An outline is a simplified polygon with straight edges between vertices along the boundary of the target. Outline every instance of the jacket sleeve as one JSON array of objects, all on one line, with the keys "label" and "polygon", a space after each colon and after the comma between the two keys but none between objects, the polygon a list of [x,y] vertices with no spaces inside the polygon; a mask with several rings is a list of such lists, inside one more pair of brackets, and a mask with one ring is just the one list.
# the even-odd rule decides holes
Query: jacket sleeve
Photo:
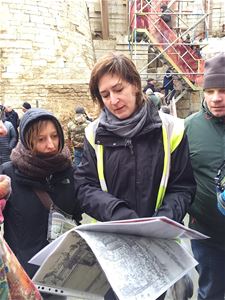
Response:
[{"label": "jacket sleeve", "polygon": [[97,168],[97,162],[94,149],[92,147],[89,143],[85,137],[84,146],[84,151],[82,159],[82,163],[76,168],[74,174],[75,184],[76,196],[78,200],[82,211],[91,216],[97,220],[102,221],[129,219],[137,218],[138,216],[135,211],[129,208],[127,204],[121,199],[116,198],[111,194],[107,192],[102,191],[99,181],[98,177]]},{"label": "jacket sleeve", "polygon": [[16,145],[17,143],[17,134],[12,124],[10,122],[9,133],[10,136],[9,147],[11,151]]},{"label": "jacket sleeve", "polygon": [[184,135],[179,145],[176,149],[172,154],[171,159],[171,166],[169,179],[168,184],[162,206],[159,209],[153,216],[166,216],[178,222],[182,222],[183,219],[193,201],[195,195],[196,189],[196,183],[194,177],[189,155],[189,149],[188,144],[187,137],[188,136]]}]

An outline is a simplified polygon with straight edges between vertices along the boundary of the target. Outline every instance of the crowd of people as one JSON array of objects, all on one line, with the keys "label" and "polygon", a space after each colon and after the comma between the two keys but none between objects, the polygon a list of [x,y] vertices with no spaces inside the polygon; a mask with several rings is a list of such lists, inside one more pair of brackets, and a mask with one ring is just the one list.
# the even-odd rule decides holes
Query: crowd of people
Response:
[{"label": "crowd of people", "polygon": [[156,87],[157,83],[156,79],[152,78],[148,78],[147,80],[147,84],[145,85],[143,89],[143,93],[150,97],[157,107],[160,109],[161,105],[165,105],[169,106],[171,103],[176,94],[176,87],[174,83],[176,77],[173,73],[173,69],[171,67],[167,67],[163,79],[162,85],[160,88],[159,83]]},{"label": "crowd of people", "polygon": [[[214,179],[224,159],[225,93],[225,54],[222,53],[206,61],[203,87],[204,95],[200,111],[183,120],[172,116],[168,107],[162,100],[164,96],[167,105],[170,101],[166,92],[171,73],[169,68],[163,84],[166,94],[156,88],[154,79],[148,80],[147,86],[143,88],[140,76],[132,60],[120,53],[111,53],[99,59],[92,70],[89,85],[91,98],[100,108],[100,116],[96,119],[91,121],[83,107],[76,107],[74,117],[68,122],[67,131],[69,145],[65,145],[63,129],[58,119],[50,112],[41,108],[32,108],[25,102],[23,106],[26,110],[20,120],[14,110],[9,107],[3,109],[2,124],[5,129],[4,137],[0,137],[0,151],[8,144],[7,160],[1,153],[0,180],[8,178],[8,190],[2,196],[0,201],[5,240],[31,279],[39,267],[27,262],[39,251],[48,244],[49,216],[51,209],[57,209],[71,216],[78,225],[81,221],[83,212],[98,221],[105,221],[164,216],[181,223],[188,212],[190,216],[189,226],[210,237],[205,240],[193,240],[191,244],[194,256],[199,263],[196,268],[199,274],[198,300],[223,300],[225,295],[225,229],[224,214],[217,207],[220,196],[225,188],[224,181],[216,187]],[[104,297],[109,300],[118,299],[111,288]],[[165,293],[157,299],[165,299]],[[72,158],[68,147],[72,149]]]}]

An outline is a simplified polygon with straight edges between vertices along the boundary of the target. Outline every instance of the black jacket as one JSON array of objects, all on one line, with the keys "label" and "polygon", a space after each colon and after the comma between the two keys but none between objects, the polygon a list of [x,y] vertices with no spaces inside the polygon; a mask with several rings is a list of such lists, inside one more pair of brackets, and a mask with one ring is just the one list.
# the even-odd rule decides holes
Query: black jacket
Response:
[{"label": "black jacket", "polygon": [[19,122],[19,120],[20,122],[19,117],[16,111],[13,110],[9,112],[5,112],[5,120],[11,122],[14,127],[14,128],[18,135],[18,130]]},{"label": "black jacket", "polygon": [[153,93],[157,91],[156,90],[154,84],[153,84],[149,82],[148,82],[146,86],[144,87],[143,91],[145,94],[147,90],[150,89],[151,89]]},{"label": "black jacket", "polygon": [[10,161],[2,165],[0,171],[1,174],[5,174],[11,177],[12,187],[12,192],[8,200],[3,214],[5,219],[4,224],[4,237],[7,242],[30,277],[32,278],[38,267],[28,263],[29,259],[48,244],[47,239],[48,217],[49,212],[43,205],[33,190],[35,187],[39,189],[47,191],[56,205],[64,211],[70,214],[74,214],[75,219],[79,219],[77,212],[76,203],[74,195],[73,178],[73,171],[72,167],[60,173],[51,174],[52,176],[39,181],[37,179],[33,180],[20,173],[17,168],[16,170]]},{"label": "black jacket", "polygon": [[156,201],[163,169],[164,153],[162,134],[161,121],[157,111],[153,104],[149,102],[148,111],[148,121],[146,125],[140,133],[129,141],[112,134],[100,126],[97,128],[96,139],[96,143],[104,144],[104,171],[108,192],[103,192],[100,187],[96,166],[96,158],[95,151],[85,138],[84,152],[82,163],[75,172],[76,194],[78,200],[82,208],[85,212],[98,220],[103,221],[141,217],[149,217],[155,215],[162,216],[166,216],[179,222],[181,222],[195,194],[195,182],[190,162],[186,134],[177,148],[172,155],[170,176],[162,207],[156,213],[155,210]]},{"label": "black jacket", "polygon": [[173,77],[170,70],[167,70],[163,79],[163,88],[169,90],[173,90],[174,88],[173,81]]}]

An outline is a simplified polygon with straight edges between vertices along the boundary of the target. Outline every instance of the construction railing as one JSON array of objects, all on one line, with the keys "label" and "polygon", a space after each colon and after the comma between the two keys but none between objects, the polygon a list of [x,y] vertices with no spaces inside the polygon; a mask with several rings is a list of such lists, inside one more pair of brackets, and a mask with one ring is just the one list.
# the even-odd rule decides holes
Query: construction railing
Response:
[{"label": "construction railing", "polygon": [[[171,28],[168,25],[161,17],[162,13],[160,8],[163,2],[154,0],[150,2],[146,0],[134,0],[129,3],[130,33],[130,44],[140,42],[141,39],[148,43],[159,50],[159,55],[155,57],[156,58],[147,63],[150,64],[162,54],[169,63],[183,78],[193,90],[198,89],[202,85],[204,65],[204,60],[200,57],[197,45],[190,45],[184,42],[184,38],[187,34],[193,28],[189,28],[179,36],[177,36],[176,32]],[[176,15],[171,9],[170,14],[172,19],[175,19]],[[201,22],[206,16],[202,16],[197,23]],[[196,26],[196,22],[193,26]]]}]

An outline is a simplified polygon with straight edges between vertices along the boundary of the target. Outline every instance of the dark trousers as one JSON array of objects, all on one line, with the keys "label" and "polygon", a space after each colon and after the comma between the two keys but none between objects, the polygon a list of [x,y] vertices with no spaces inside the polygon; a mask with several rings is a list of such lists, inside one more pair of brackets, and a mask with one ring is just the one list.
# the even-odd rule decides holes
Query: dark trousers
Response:
[{"label": "dark trousers", "polygon": [[199,263],[196,267],[196,269],[199,275],[199,283],[198,296],[198,300],[224,300],[225,296],[225,251],[215,248],[205,243],[200,240],[192,240],[191,243],[193,253],[195,258]]},{"label": "dark trousers", "polygon": [[170,104],[170,102],[174,96],[176,92],[174,89],[170,90],[170,89],[165,88],[165,100],[166,104]]}]

